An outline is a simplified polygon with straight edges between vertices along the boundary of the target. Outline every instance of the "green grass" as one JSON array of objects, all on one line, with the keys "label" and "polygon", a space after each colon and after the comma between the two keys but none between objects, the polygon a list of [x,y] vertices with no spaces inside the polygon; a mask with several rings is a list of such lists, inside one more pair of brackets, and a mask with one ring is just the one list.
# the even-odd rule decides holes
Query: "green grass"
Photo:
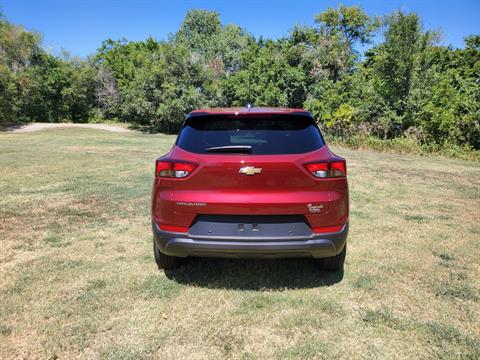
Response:
[{"label": "green grass", "polygon": [[0,134],[0,352],[0,358],[101,358],[105,359],[182,358],[284,358],[288,359],[323,358],[480,358],[480,266],[480,163],[441,157],[421,157],[333,147],[335,151],[348,159],[351,200],[351,222],[346,266],[343,274],[319,273],[310,259],[251,260],[190,259],[178,271],[158,271],[153,259],[149,218],[150,194],[154,159],[168,151],[174,140],[173,136],[138,134],[121,134],[85,129],[58,129],[26,134]]}]

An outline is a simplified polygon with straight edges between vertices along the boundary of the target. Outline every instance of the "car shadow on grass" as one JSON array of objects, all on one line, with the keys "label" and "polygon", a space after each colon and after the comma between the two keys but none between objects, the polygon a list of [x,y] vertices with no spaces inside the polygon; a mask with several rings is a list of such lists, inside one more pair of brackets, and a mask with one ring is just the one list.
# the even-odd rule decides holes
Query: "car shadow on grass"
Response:
[{"label": "car shadow on grass", "polygon": [[343,277],[343,271],[335,272],[324,272],[319,270],[313,259],[226,259],[204,258],[189,258],[176,270],[165,270],[166,277],[179,283],[210,288],[215,288],[245,290],[275,290],[305,288],[310,288],[333,285],[342,281]]}]

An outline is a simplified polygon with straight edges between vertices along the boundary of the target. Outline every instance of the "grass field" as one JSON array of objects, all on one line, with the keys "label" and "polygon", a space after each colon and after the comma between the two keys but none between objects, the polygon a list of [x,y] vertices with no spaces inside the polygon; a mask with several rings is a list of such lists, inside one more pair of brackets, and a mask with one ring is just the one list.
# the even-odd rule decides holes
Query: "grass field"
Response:
[{"label": "grass field", "polygon": [[86,129],[59,129],[26,134],[0,134],[0,358],[86,358],[125,359],[157,358],[168,359],[199,358],[399,358],[480,358],[480,163],[452,159],[334,149],[348,160],[351,195],[351,215],[349,245],[344,274],[328,274],[317,271],[312,260],[235,260],[191,259],[181,269],[165,273],[157,269],[153,260],[149,214],[150,193],[154,159],[168,150],[174,140],[173,136],[136,134],[118,134]]}]

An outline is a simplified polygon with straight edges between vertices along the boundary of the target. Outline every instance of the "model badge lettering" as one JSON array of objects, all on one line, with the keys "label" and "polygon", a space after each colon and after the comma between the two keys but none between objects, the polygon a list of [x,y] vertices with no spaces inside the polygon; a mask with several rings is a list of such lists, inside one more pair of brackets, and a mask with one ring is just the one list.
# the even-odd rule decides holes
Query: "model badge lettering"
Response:
[{"label": "model badge lettering", "polygon": [[207,206],[207,204],[203,202],[177,202],[175,203],[179,206],[193,206],[202,207]]},{"label": "model badge lettering", "polygon": [[323,205],[315,205],[310,203],[308,204],[307,205],[307,206],[310,212],[313,213],[318,213],[323,209]]},{"label": "model badge lettering", "polygon": [[242,174],[249,175],[253,175],[261,173],[262,169],[263,168],[256,168],[252,166],[246,166],[248,167],[244,167],[240,168],[239,173]]}]

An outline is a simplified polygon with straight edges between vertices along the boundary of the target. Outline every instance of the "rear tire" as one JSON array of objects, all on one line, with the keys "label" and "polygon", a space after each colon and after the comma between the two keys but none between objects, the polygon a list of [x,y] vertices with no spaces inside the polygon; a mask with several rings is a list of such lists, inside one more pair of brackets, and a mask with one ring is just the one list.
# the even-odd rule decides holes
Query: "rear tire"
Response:
[{"label": "rear tire", "polygon": [[178,257],[167,255],[161,252],[158,248],[154,240],[153,243],[153,247],[154,257],[156,262],[159,269],[174,269],[178,267],[180,263],[180,259]]},{"label": "rear tire", "polygon": [[346,243],[343,249],[338,255],[331,257],[321,259],[317,259],[317,263],[320,269],[320,270],[327,271],[342,271],[344,267],[344,265],[346,254]]}]

